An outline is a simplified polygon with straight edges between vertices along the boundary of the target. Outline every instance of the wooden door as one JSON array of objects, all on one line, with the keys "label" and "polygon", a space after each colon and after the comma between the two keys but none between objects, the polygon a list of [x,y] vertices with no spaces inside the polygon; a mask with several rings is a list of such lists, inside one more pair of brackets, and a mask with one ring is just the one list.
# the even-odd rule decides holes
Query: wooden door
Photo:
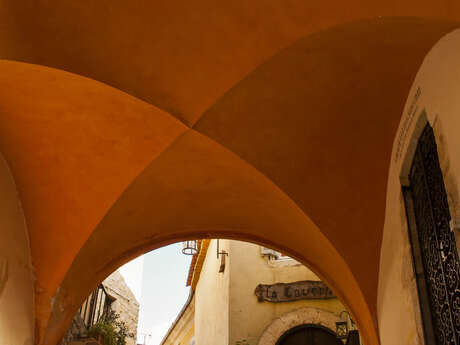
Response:
[{"label": "wooden door", "polygon": [[279,340],[276,345],[344,345],[340,340],[339,341],[333,333],[321,328],[313,326],[300,326],[286,332]]}]

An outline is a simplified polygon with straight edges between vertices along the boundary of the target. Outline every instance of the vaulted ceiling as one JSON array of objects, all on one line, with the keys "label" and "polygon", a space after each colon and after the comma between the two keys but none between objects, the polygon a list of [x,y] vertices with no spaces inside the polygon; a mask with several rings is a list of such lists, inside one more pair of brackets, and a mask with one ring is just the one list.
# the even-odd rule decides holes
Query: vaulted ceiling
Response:
[{"label": "vaulted ceiling", "polygon": [[0,105],[0,149],[8,161],[17,184],[28,227],[36,279],[37,343],[55,345],[85,294],[111,270],[142,252],[184,238],[218,236],[256,241],[282,249],[313,267],[331,286],[358,319],[366,342],[377,344],[376,307],[379,254],[384,218],[386,182],[393,141],[408,91],[423,58],[440,37],[458,26],[460,7],[459,1],[253,1],[125,1],[113,0],[64,2],[0,0]]}]

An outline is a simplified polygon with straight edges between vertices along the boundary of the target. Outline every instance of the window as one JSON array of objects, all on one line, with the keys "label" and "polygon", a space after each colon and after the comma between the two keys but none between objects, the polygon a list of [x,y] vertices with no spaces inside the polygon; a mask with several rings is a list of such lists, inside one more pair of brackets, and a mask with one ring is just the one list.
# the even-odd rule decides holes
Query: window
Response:
[{"label": "window", "polygon": [[458,252],[454,235],[450,227],[451,219],[443,177],[439,162],[437,147],[433,131],[429,123],[424,129],[418,142],[409,175],[409,186],[403,187],[415,272],[419,294],[426,344],[449,345],[460,345],[460,277]]},{"label": "window", "polygon": [[271,259],[276,260],[294,260],[294,259],[275,250],[270,249],[265,247],[261,247],[261,252],[262,256],[267,256]]}]

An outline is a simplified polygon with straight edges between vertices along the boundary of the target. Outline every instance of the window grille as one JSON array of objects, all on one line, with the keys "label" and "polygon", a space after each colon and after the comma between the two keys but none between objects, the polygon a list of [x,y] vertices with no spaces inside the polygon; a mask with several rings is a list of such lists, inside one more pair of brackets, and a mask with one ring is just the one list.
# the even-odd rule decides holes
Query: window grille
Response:
[{"label": "window grille", "polygon": [[432,127],[427,124],[419,140],[409,175],[409,186],[403,188],[406,207],[415,272],[419,294],[426,344],[447,345],[460,345],[460,280],[459,259],[454,234],[450,226],[451,217],[442,172],[440,166],[435,138]]}]

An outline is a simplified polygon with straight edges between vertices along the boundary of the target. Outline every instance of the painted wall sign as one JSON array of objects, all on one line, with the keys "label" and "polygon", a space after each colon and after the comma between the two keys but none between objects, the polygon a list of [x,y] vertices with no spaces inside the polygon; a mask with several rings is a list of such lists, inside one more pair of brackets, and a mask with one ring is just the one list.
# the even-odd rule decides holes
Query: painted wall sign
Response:
[{"label": "painted wall sign", "polygon": [[404,145],[405,145],[409,130],[418,111],[418,104],[417,104],[422,93],[421,87],[417,87],[415,94],[408,109],[407,115],[403,116],[402,122],[399,133],[397,135],[397,139],[395,159],[396,162],[401,158]]},{"label": "painted wall sign", "polygon": [[260,284],[257,286],[254,292],[257,297],[259,302],[267,301],[272,302],[284,302],[308,299],[328,299],[335,298],[335,296],[329,288],[321,281],[311,281],[308,280],[304,281],[300,281],[289,283],[279,283],[270,285]]}]

